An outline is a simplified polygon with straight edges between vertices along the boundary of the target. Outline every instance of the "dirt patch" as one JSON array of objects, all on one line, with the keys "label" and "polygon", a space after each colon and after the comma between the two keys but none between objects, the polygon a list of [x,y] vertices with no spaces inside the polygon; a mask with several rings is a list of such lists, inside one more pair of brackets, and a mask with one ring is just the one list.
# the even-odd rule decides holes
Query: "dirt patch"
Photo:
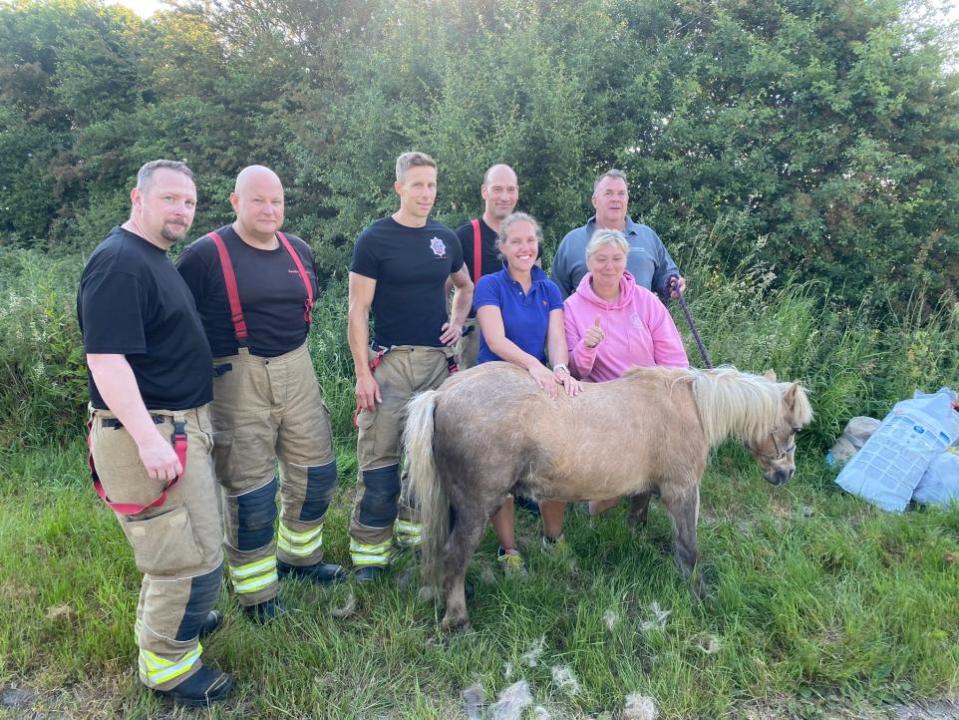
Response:
[{"label": "dirt patch", "polygon": [[816,701],[784,697],[757,703],[745,703],[731,713],[732,717],[742,720],[799,720],[803,718],[814,717],[818,720],[959,720],[959,697],[938,699],[920,700],[914,702],[872,706],[868,705],[848,707],[838,702],[823,700]]}]

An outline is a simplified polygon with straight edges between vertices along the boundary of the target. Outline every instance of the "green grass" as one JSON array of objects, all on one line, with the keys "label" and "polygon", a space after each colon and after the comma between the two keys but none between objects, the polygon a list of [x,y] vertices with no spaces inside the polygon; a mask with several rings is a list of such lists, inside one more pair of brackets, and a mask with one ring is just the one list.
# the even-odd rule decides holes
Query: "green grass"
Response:
[{"label": "green grass", "polygon": [[[742,709],[755,704],[799,708],[794,717],[812,717],[822,695],[850,705],[955,692],[959,685],[959,509],[884,514],[836,489],[830,470],[808,451],[793,482],[779,489],[767,485],[739,448],[723,448],[704,480],[700,543],[710,594],[703,603],[692,600],[669,557],[670,523],[655,501],[648,526],[635,534],[626,527],[622,508],[596,520],[571,510],[566,529],[572,552],[567,558],[544,555],[538,548],[538,522],[518,510],[518,532],[531,574],[525,580],[501,578],[493,558],[495,539],[488,533],[470,569],[472,633],[447,638],[438,628],[441,609],[419,598],[415,564],[398,567],[388,582],[357,588],[346,585],[323,590],[296,583],[282,588],[293,615],[266,627],[252,626],[240,615],[225,589],[218,605],[228,614],[225,626],[206,643],[208,659],[237,674],[238,699],[213,712],[213,717],[446,718],[462,716],[461,691],[478,682],[491,702],[511,683],[526,678],[535,698],[554,718],[618,716],[627,694],[637,692],[655,698],[663,718],[743,718]],[[137,685],[132,624],[139,578],[118,525],[88,486],[83,445],[79,442],[62,449],[5,454],[0,503],[0,686],[17,682],[49,693],[68,685],[84,696],[79,717],[154,717],[170,710]],[[354,464],[345,450],[339,457],[344,480],[327,522],[328,559],[348,564],[348,520]],[[580,684],[575,696],[563,691],[551,671],[567,665]],[[346,604],[351,591],[356,597],[355,613],[335,619],[331,611]],[[542,641],[542,653],[535,668],[522,659]],[[670,613],[660,628],[654,621],[653,603]]]},{"label": "green grass", "polygon": [[[767,486],[744,450],[729,446],[718,452],[703,483],[700,547],[711,593],[703,603],[693,602],[670,559],[670,522],[655,503],[647,527],[635,534],[625,526],[623,509],[596,520],[570,511],[566,528],[572,551],[568,562],[538,551],[539,523],[518,510],[518,533],[531,573],[526,582],[501,578],[493,556],[496,541],[488,534],[469,572],[477,594],[469,604],[474,633],[446,638],[437,628],[442,609],[419,599],[415,567],[398,568],[392,581],[372,587],[320,590],[295,584],[283,588],[292,616],[265,629],[247,624],[224,589],[219,605],[227,614],[226,626],[206,643],[208,658],[237,674],[239,699],[212,713],[214,717],[462,718],[461,691],[479,682],[491,703],[510,684],[524,678],[552,718],[617,718],[630,692],[655,697],[662,718],[818,718],[831,702],[845,710],[895,699],[957,693],[959,681],[959,509],[913,511],[900,516],[883,513],[839,491],[821,457],[851,415],[881,416],[915,389],[933,390],[959,377],[959,305],[944,303],[929,310],[921,300],[895,313],[874,296],[857,309],[838,306],[820,284],[777,283],[759,261],[723,276],[705,238],[678,259],[690,281],[690,304],[714,360],[757,373],[773,367],[783,379],[800,379],[810,388],[817,419],[801,436],[798,477],[782,489]],[[83,443],[74,434],[82,423],[85,377],[73,313],[73,287],[61,278],[79,275],[79,259],[52,260],[0,251],[0,277],[6,311],[0,313],[0,591],[0,688],[23,684],[38,692],[37,704],[74,717],[183,717],[140,689],[134,675],[135,650],[132,625],[140,577],[116,521],[89,488]],[[310,338],[311,353],[331,414],[342,484],[326,526],[327,558],[348,564],[348,518],[356,469],[351,357],[345,343],[346,285],[339,280],[320,297]],[[553,676],[553,668],[569,668],[580,686],[571,696]],[[672,308],[694,365],[700,362],[676,305]],[[355,591],[356,611],[346,619],[332,617]],[[654,605],[670,612],[663,627],[649,627]],[[543,654],[534,668],[522,658],[541,644]]]}]

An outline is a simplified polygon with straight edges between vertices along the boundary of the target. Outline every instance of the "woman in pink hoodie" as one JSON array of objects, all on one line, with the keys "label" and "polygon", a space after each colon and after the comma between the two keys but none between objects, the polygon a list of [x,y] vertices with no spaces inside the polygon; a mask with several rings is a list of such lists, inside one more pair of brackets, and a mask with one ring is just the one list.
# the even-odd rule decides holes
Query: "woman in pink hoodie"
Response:
[{"label": "woman in pink hoodie", "polygon": [[601,382],[618,378],[631,367],[660,365],[688,367],[689,363],[678,331],[667,309],[651,291],[636,284],[632,275],[625,270],[629,245],[622,233],[612,230],[598,230],[585,248],[588,272],[564,305],[565,332],[570,353],[570,365],[574,375],[583,380]]},{"label": "woman in pink hoodie", "polygon": [[[667,309],[651,291],[636,284],[633,277],[626,269],[629,244],[621,232],[613,230],[597,230],[586,247],[587,273],[564,305],[565,333],[570,354],[569,365],[574,376],[587,381],[602,382],[618,378],[632,367],[660,365],[688,367],[689,363],[678,331]],[[614,506],[617,500],[590,503],[590,511],[595,514]]]}]

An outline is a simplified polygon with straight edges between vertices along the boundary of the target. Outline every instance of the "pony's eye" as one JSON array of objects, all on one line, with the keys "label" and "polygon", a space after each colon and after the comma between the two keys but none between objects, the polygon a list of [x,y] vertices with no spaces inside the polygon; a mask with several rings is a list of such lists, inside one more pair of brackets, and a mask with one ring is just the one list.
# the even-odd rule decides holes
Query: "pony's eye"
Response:
[{"label": "pony's eye", "polygon": [[792,427],[791,430],[793,434],[798,434],[799,431],[800,433],[801,428],[799,427]]}]

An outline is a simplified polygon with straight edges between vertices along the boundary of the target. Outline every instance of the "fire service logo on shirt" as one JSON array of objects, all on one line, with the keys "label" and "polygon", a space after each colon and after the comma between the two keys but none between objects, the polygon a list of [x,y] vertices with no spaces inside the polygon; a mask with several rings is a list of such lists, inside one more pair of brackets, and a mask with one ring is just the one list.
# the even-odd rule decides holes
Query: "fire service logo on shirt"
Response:
[{"label": "fire service logo on shirt", "polygon": [[446,256],[446,246],[440,238],[434,236],[430,241],[430,248],[436,257],[443,258]]}]

